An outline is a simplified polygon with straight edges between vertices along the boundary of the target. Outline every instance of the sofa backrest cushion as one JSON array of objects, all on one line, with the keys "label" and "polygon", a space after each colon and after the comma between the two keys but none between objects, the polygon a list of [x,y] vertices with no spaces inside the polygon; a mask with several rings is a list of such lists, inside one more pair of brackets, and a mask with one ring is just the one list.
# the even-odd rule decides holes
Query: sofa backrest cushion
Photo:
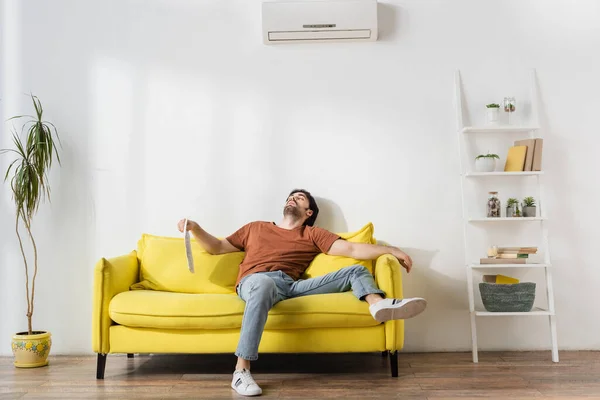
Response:
[{"label": "sofa backrest cushion", "polygon": [[144,234],[138,242],[138,255],[140,263],[140,282],[132,286],[132,289],[146,289],[185,293],[235,293],[234,287],[240,264],[244,256],[244,252],[238,252],[219,255],[212,255],[205,251],[193,238],[191,242],[195,273],[191,273],[188,268],[183,238],[164,237]]},{"label": "sofa backrest cushion", "polygon": [[[184,293],[235,293],[235,284],[239,269],[239,265],[244,257],[245,252],[238,252],[219,255],[212,255],[205,251],[195,240],[191,241],[195,273],[191,273],[188,269],[183,238],[164,237],[147,234],[143,234],[139,241],[137,250],[140,266],[140,282],[132,285],[131,290],[154,290]],[[304,279],[323,275],[356,264],[363,265],[373,274],[373,262],[369,260],[363,261],[346,257],[318,254],[304,273]],[[368,243],[376,243],[373,234],[373,223],[369,223],[356,232],[337,233],[343,238],[351,242]]]},{"label": "sofa backrest cushion", "polygon": [[[327,255],[322,253],[316,256],[307,269],[302,277],[304,279],[320,276],[336,271],[342,268],[357,264],[365,266],[373,274],[373,262],[370,260],[359,260],[342,256],[335,256]],[[350,242],[375,244],[374,231],[373,223],[368,223],[359,230],[355,232],[338,233],[342,238]]]}]

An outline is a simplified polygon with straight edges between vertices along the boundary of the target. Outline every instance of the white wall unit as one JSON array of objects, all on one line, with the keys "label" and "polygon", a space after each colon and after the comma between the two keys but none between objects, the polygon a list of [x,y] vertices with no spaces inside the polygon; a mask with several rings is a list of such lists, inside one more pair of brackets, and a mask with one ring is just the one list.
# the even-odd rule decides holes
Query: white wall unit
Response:
[{"label": "white wall unit", "polygon": [[[550,335],[552,350],[552,361],[559,362],[553,288],[552,283],[550,258],[548,246],[548,229],[546,223],[545,210],[542,206],[544,203],[541,177],[544,171],[508,172],[501,171],[484,173],[473,172],[469,170],[471,156],[467,150],[467,141],[472,140],[472,136],[463,133],[478,134],[526,134],[531,138],[537,137],[542,138],[538,129],[537,100],[538,94],[536,82],[535,70],[531,71],[531,95],[530,102],[532,114],[535,124],[530,127],[505,125],[506,126],[463,126],[466,104],[463,103],[463,91],[460,72],[456,71],[455,80],[456,108],[457,118],[457,135],[461,168],[461,182],[463,210],[463,233],[468,296],[471,321],[472,355],[474,364],[478,362],[477,317],[540,316],[549,316]],[[548,308],[544,309],[535,306],[531,312],[490,312],[477,309],[475,304],[474,271],[490,269],[495,270],[503,268],[524,268],[543,269],[546,277],[545,283]],[[537,189],[537,206],[539,210],[539,216],[533,217],[502,217],[498,218],[476,217],[470,217],[469,197],[465,192],[466,178],[507,177],[518,179],[532,176],[536,179]],[[535,264],[487,264],[471,263],[471,259],[478,249],[472,249],[470,243],[472,235],[471,229],[473,225],[482,225],[488,229],[495,229],[498,225],[507,222],[514,224],[520,224],[526,222],[540,222],[539,232],[544,254],[544,262]]]},{"label": "white wall unit", "polygon": [[378,34],[377,11],[377,0],[303,0],[301,1],[271,1],[262,3],[262,16],[263,40],[265,44],[303,42],[342,41],[376,41]]}]

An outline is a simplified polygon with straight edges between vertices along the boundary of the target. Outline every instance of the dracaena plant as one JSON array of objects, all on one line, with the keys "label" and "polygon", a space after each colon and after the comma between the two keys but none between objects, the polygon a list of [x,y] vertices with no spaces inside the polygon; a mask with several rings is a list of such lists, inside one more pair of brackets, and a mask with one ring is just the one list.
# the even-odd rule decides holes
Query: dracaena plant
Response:
[{"label": "dracaena plant", "polygon": [[[61,144],[56,127],[51,123],[43,120],[43,109],[40,101],[36,96],[30,95],[35,111],[35,116],[26,115],[16,116],[9,120],[25,119],[20,136],[25,136],[23,141],[17,132],[13,129],[12,134],[13,148],[0,150],[0,154],[11,154],[15,157],[9,165],[6,172],[4,180],[10,182],[12,197],[16,210],[15,230],[19,243],[25,269],[27,305],[28,334],[32,335],[32,318],[34,310],[35,285],[38,269],[38,253],[35,239],[32,233],[32,221],[41,202],[45,200],[50,200],[50,188],[48,180],[48,172],[52,166],[54,159],[60,164],[60,159],[56,143]],[[26,255],[20,230],[20,221],[23,225],[33,248],[33,260]],[[34,269],[30,280],[31,265]]]}]

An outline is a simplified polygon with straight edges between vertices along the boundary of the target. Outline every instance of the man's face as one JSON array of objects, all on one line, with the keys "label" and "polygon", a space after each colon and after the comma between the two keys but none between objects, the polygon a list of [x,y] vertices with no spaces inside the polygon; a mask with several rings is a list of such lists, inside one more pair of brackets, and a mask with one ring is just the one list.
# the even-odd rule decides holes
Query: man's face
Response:
[{"label": "man's face", "polygon": [[307,219],[312,215],[313,211],[309,209],[309,201],[307,197],[303,192],[297,192],[292,194],[287,198],[286,203],[284,207],[283,214],[292,216],[299,219]]}]

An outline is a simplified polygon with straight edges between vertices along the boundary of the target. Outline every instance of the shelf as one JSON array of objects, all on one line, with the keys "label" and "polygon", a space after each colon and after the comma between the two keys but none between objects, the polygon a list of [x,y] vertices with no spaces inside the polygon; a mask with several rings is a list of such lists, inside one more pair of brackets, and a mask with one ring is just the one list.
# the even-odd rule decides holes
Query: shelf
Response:
[{"label": "shelf", "polygon": [[551,267],[551,264],[541,263],[527,263],[525,264],[470,264],[469,267],[475,269],[501,268],[542,268]]},{"label": "shelf", "polygon": [[463,133],[527,133],[531,131],[539,130],[539,127],[527,126],[520,126],[502,125],[499,126],[472,126],[464,127],[462,130]]},{"label": "shelf", "polygon": [[[529,257],[524,265],[520,263],[526,260],[508,259],[502,261],[508,264],[481,264],[487,260],[472,253],[469,242],[474,238],[480,239],[482,229],[527,228],[521,225],[503,225],[508,222],[519,223],[538,221],[543,222],[530,224],[525,232],[515,232],[529,236],[539,234],[540,238],[538,245],[547,251],[549,247],[548,236],[547,212],[538,205],[536,217],[506,217],[513,214],[498,214],[503,218],[486,218],[487,213],[484,208],[471,208],[471,185],[503,181],[503,185],[514,186],[528,185],[537,186],[537,195],[539,203],[546,203],[543,199],[543,171],[525,171],[505,172],[503,166],[491,172],[478,172],[473,163],[473,145],[484,145],[479,140],[508,141],[523,139],[542,138],[545,129],[540,126],[540,96],[535,69],[532,69],[530,75],[530,96],[519,104],[527,104],[530,112],[526,119],[512,119],[490,124],[485,120],[471,121],[462,82],[460,70],[455,72],[455,84],[456,126],[455,130],[458,141],[458,155],[460,160],[459,179],[461,187],[464,254],[463,265],[467,266],[467,291],[470,314],[472,357],[474,363],[478,363],[478,334],[477,325],[485,322],[477,317],[538,316],[548,318],[553,362],[559,362],[556,318],[551,260],[547,252],[541,257]],[[476,304],[475,289],[478,285],[474,281],[474,276],[478,275],[501,272],[503,267],[507,269],[501,273],[514,272],[527,272],[516,268],[528,269],[545,273],[546,302],[539,303],[543,308],[534,307],[530,312],[488,312],[481,303]],[[478,88],[479,98],[485,98],[483,88]],[[496,225],[481,225],[488,222],[500,222]],[[478,104],[477,113],[482,112],[482,104]],[[488,134],[485,138],[474,134]],[[538,177],[533,179],[523,177]]]},{"label": "shelf", "polygon": [[537,176],[545,174],[543,171],[533,171],[511,172],[496,171],[494,172],[468,172],[464,175],[467,177],[473,177],[494,176]]},{"label": "shelf", "polygon": [[476,311],[473,313],[477,316],[552,316],[555,314],[550,311],[538,308],[534,308],[531,312],[496,312],[480,311]]},{"label": "shelf", "polygon": [[533,221],[542,221],[547,219],[544,217],[501,217],[499,218],[469,218],[469,222],[512,222]]}]

